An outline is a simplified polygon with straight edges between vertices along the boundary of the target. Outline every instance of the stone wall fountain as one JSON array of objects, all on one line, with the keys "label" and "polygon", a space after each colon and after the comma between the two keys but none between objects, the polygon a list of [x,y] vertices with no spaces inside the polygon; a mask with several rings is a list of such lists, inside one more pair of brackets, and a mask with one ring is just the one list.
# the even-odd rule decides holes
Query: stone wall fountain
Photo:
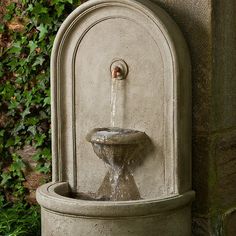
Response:
[{"label": "stone wall fountain", "polygon": [[75,9],[61,27],[55,40],[51,61],[52,117],[53,181],[40,187],[37,191],[37,200],[41,206],[42,218],[42,235],[47,236],[84,236],[122,236],[163,235],[187,236],[191,235],[191,203],[195,195],[191,188],[191,87],[190,62],[187,48],[181,33],[176,25],[164,11],[154,4],[146,0],[92,0]]}]

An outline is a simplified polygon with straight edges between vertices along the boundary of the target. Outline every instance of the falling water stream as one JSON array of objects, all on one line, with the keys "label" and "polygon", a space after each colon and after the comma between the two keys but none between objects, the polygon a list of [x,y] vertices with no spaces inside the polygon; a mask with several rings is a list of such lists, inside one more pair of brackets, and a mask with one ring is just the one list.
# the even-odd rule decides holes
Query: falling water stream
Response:
[{"label": "falling water stream", "polygon": [[116,123],[115,122],[116,118],[117,106],[118,84],[120,81],[114,78],[112,78],[111,87],[111,96],[110,100],[111,110],[111,114],[110,119],[111,127],[115,127]]},{"label": "falling water stream", "polygon": [[92,143],[95,152],[99,158],[103,160],[108,171],[101,185],[96,193],[87,193],[89,194],[79,193],[78,197],[86,200],[113,201],[124,201],[141,199],[139,191],[134,179],[132,171],[130,167],[134,160],[134,155],[139,147],[143,143],[143,139],[146,138],[146,134],[142,132],[124,128],[125,101],[126,85],[126,81],[112,78],[111,82],[110,103],[110,128],[98,128],[93,130],[87,135],[86,139]]},{"label": "falling water stream", "polygon": [[[112,72],[110,96],[110,124],[111,128],[105,128],[101,130],[96,130],[88,136],[88,141],[92,142],[96,154],[103,160],[108,170],[103,182],[96,194],[96,199],[108,199],[113,201],[124,200],[135,200],[140,199],[140,195],[132,174],[129,169],[130,160],[137,145],[136,141],[132,144],[133,140],[128,142],[124,141],[132,137],[135,134],[139,131],[124,129],[125,109],[126,95],[125,97],[126,89],[126,80],[120,76],[124,73],[116,66]],[[94,140],[90,139],[93,135],[96,136]]]},{"label": "falling water stream", "polygon": [[126,81],[113,78],[112,78],[111,82],[110,99],[110,125],[111,127],[115,127],[124,128],[125,110],[126,104]]},{"label": "falling water stream", "polygon": [[[116,127],[123,128],[124,119],[125,101],[125,85],[126,81],[125,80],[121,80],[114,78],[112,78],[111,85],[110,106],[111,110],[110,117],[110,123],[111,127]],[[117,196],[121,194],[119,188],[117,187],[121,184],[120,183],[124,170],[124,165],[120,166],[115,164],[114,160],[110,163],[110,167],[108,164],[107,167],[110,172],[110,179],[109,179],[111,186],[111,199],[115,199],[117,194]],[[123,195],[120,196],[123,197]]]},{"label": "falling water stream", "polygon": [[[115,78],[112,78],[111,87],[111,95],[110,102],[111,108],[110,123],[111,127],[113,127],[118,126],[117,122],[119,114],[117,114],[117,111],[121,112],[122,111],[118,108],[121,108],[122,110],[122,107],[117,107],[122,105],[123,104],[118,104],[118,100],[122,100],[122,94],[119,94],[119,85],[122,81]],[[111,195],[110,197],[115,194],[117,190],[116,190],[119,183],[119,177],[122,171],[120,167],[116,166],[115,163],[111,163],[112,165],[111,167],[107,166],[110,170],[110,172],[114,172],[114,173],[110,175],[111,191]]]}]

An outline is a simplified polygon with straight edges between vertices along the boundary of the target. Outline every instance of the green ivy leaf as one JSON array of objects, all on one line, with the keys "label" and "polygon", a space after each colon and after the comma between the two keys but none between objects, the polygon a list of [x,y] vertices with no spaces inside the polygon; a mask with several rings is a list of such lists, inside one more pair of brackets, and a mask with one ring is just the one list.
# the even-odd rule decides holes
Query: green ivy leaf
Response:
[{"label": "green ivy leaf", "polygon": [[51,100],[50,97],[46,97],[44,100],[44,102],[43,106],[45,107],[46,105],[50,105]]},{"label": "green ivy leaf", "polygon": [[5,130],[0,130],[0,137],[3,137],[5,132]]},{"label": "green ivy leaf", "polygon": [[3,65],[0,61],[0,76],[1,78],[4,74],[3,67]]},{"label": "green ivy leaf", "polygon": [[34,52],[37,47],[37,43],[36,43],[33,41],[29,41],[28,47],[30,48],[30,54]]},{"label": "green ivy leaf", "polygon": [[39,25],[41,26],[37,27],[37,31],[38,29],[40,33],[39,36],[39,41],[42,41],[45,37],[48,32],[47,26],[43,25],[45,24],[41,24]]},{"label": "green ivy leaf", "polygon": [[13,162],[10,166],[9,170],[13,172],[13,176],[17,176],[22,177],[22,171],[25,167],[25,164],[24,163],[17,154],[13,154],[12,156],[13,158]]},{"label": "green ivy leaf", "polygon": [[6,8],[9,13],[14,13],[14,12],[16,5],[14,2],[10,4],[6,7]]},{"label": "green ivy leaf", "polygon": [[27,7],[26,11],[31,12],[32,12],[34,8],[33,4],[30,3],[28,6],[28,9]]},{"label": "green ivy leaf", "polygon": [[50,160],[51,160],[51,150],[48,148],[44,148],[41,153],[43,158],[43,159]]},{"label": "green ivy leaf", "polygon": [[19,133],[17,132],[24,130],[25,128],[25,126],[23,122],[19,122],[21,123],[15,125],[15,130],[14,128],[12,134],[15,135]]},{"label": "green ivy leaf", "polygon": [[0,208],[3,208],[4,204],[4,202],[5,200],[3,195],[0,195]]},{"label": "green ivy leaf", "polygon": [[[10,67],[10,71],[14,71],[17,67],[19,62],[18,58],[11,58],[11,61],[7,63],[7,67],[8,66]],[[12,49],[14,48],[9,49],[8,53],[9,52],[10,53],[15,53],[19,54],[21,52],[21,48],[19,45],[19,48]]]},{"label": "green ivy leaf", "polygon": [[32,12],[33,13],[36,15],[47,14],[48,12],[48,8],[44,7],[41,3],[37,2],[36,2],[34,6],[32,8],[31,6]]},{"label": "green ivy leaf", "polygon": [[10,147],[14,145],[15,141],[16,140],[12,137],[10,137],[7,141],[5,146],[8,147]]},{"label": "green ivy leaf", "polygon": [[[18,41],[14,43],[13,43],[12,47],[8,50],[8,53],[19,54],[20,53],[22,49],[21,44],[22,43]],[[15,67],[16,65],[16,63],[12,65]]]},{"label": "green ivy leaf", "polygon": [[51,170],[51,163],[46,163],[43,165],[38,165],[36,168],[36,170],[42,173],[48,174]]},{"label": "green ivy leaf", "polygon": [[46,135],[45,134],[41,134],[40,136],[40,134],[36,134],[35,137],[35,145],[34,145],[36,148],[42,146],[43,143],[46,137]]},{"label": "green ivy leaf", "polygon": [[29,114],[31,113],[30,110],[30,109],[28,106],[22,113],[21,115],[23,119]]},{"label": "green ivy leaf", "polygon": [[30,125],[35,127],[36,123],[37,125],[39,121],[39,118],[37,117],[30,117],[26,119],[25,122],[26,125]]},{"label": "green ivy leaf", "polygon": [[42,65],[45,60],[45,58],[41,55],[37,57],[36,60],[32,66],[35,67],[38,65],[42,66]]},{"label": "green ivy leaf", "polygon": [[60,17],[62,15],[65,8],[65,5],[56,5],[57,16]]},{"label": "green ivy leaf", "polygon": [[0,33],[3,33],[4,32],[4,28],[5,28],[4,24],[0,24]]},{"label": "green ivy leaf", "polygon": [[28,129],[28,131],[32,133],[32,135],[35,135],[37,133],[36,126],[30,126]]},{"label": "green ivy leaf", "polygon": [[6,14],[5,14],[3,18],[5,21],[8,21],[12,19],[12,14],[8,14],[10,13]]},{"label": "green ivy leaf", "polygon": [[4,186],[8,181],[12,179],[11,175],[9,173],[5,172],[4,171],[1,175],[2,181],[1,180],[1,185]]},{"label": "green ivy leaf", "polygon": [[[20,0],[9,4],[3,20],[0,24],[0,34],[7,40],[8,45],[6,49],[0,51],[1,60],[0,65],[0,103],[6,116],[3,129],[0,130],[0,150],[1,154],[0,169],[0,183],[2,184],[0,190],[0,206],[6,195],[2,191],[2,189],[19,200],[23,199],[25,195],[25,187],[23,186],[24,176],[21,170],[25,168],[21,157],[15,154],[11,154],[12,150],[16,149],[28,144],[37,148],[37,169],[44,173],[50,173],[51,169],[51,151],[50,146],[51,132],[49,124],[50,120],[50,78],[49,74],[50,54],[55,36],[61,24],[65,18],[78,4],[80,0],[52,0],[48,1],[40,0]],[[24,25],[24,32],[16,32],[11,30],[7,30],[6,25],[10,24],[13,17],[21,18]],[[0,224],[0,235],[11,235],[3,231]],[[21,229],[11,234],[18,235]],[[22,235],[29,235],[22,230]],[[3,170],[3,165],[8,167]],[[31,235],[37,235],[33,233]]]},{"label": "green ivy leaf", "polygon": [[14,145],[17,145],[21,143],[21,137],[17,136],[16,135]]},{"label": "green ivy leaf", "polygon": [[32,159],[35,161],[39,161],[41,158],[41,152],[36,153],[35,155],[33,155]]}]

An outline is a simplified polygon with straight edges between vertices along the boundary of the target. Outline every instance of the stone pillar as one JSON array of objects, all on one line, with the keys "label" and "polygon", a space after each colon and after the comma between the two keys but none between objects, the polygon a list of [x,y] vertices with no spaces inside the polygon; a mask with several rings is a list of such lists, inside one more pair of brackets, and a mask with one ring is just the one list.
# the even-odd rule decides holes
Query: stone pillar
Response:
[{"label": "stone pillar", "polygon": [[224,0],[153,0],[170,14],[180,27],[188,43],[191,55],[192,65],[193,91],[193,189],[196,190],[196,199],[193,206],[193,235],[236,235],[236,214],[236,29],[236,0]]}]

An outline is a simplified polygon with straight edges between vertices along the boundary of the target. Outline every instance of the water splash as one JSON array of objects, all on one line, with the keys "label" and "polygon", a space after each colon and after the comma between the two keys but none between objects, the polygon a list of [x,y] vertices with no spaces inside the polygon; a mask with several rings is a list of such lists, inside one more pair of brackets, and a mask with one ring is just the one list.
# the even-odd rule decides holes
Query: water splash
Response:
[{"label": "water splash", "polygon": [[117,196],[119,196],[121,192],[120,191],[119,186],[122,176],[123,172],[123,168],[125,167],[121,167],[114,165],[113,165],[111,170],[110,168],[110,175],[111,191],[111,197],[110,195],[111,199],[117,200]]}]

